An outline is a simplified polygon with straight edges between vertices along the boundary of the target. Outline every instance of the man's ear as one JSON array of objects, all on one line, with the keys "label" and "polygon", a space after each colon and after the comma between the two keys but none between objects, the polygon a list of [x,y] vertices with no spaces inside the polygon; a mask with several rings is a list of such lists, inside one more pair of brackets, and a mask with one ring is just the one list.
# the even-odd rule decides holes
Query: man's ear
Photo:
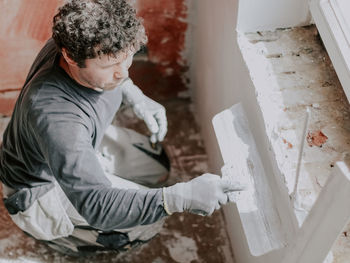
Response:
[{"label": "man's ear", "polygon": [[66,49],[64,48],[62,48],[61,51],[62,54],[67,63],[72,66],[77,66],[77,62],[74,61],[68,54]]}]

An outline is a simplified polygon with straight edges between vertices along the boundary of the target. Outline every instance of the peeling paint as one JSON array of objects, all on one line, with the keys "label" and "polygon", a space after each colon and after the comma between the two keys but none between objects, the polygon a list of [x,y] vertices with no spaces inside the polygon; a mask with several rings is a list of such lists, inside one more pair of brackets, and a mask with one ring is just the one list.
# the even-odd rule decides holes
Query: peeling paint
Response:
[{"label": "peeling paint", "polygon": [[[144,19],[144,23],[149,39],[147,46],[149,53],[149,58],[151,62],[158,64],[158,70],[166,76],[168,73],[167,68],[171,67],[173,70],[173,74],[181,74],[186,63],[182,55],[181,56],[185,43],[185,36],[188,26],[186,21],[187,17],[187,7],[185,4],[185,0],[178,0],[174,1],[168,0],[161,0],[157,1],[147,0],[138,1],[137,6],[138,14]],[[162,66],[163,62],[167,62],[167,67]]]}]

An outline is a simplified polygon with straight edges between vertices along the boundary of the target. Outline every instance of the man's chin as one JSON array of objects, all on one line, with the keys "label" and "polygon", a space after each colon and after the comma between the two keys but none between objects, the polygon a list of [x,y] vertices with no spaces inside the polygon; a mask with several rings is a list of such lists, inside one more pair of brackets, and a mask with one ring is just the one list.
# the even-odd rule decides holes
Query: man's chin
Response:
[{"label": "man's chin", "polygon": [[105,85],[104,86],[102,89],[106,91],[107,90],[112,90],[116,88],[117,88],[120,83],[115,83],[111,84]]},{"label": "man's chin", "polygon": [[123,83],[124,79],[122,79],[118,80],[118,81],[114,83],[110,83],[105,85],[104,86],[103,90],[112,90],[116,88],[121,84]]}]

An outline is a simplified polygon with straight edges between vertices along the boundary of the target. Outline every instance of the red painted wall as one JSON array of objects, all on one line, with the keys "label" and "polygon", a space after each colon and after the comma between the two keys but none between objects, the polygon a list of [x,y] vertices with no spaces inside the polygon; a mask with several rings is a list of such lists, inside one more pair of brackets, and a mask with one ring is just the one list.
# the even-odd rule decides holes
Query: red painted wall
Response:
[{"label": "red painted wall", "polygon": [[185,36],[187,29],[187,8],[185,0],[138,0],[136,5],[139,15],[144,19],[144,23],[149,40],[147,45],[149,61],[145,62],[136,62],[131,69],[130,75],[136,84],[141,87],[146,94],[156,99],[161,100],[167,98],[176,97],[178,93],[186,89],[183,79],[183,73],[187,71],[186,61],[182,54],[185,47]]},{"label": "red painted wall", "polygon": [[[183,0],[137,0],[136,5],[139,14],[143,19],[149,39],[148,48],[148,60],[134,63],[130,74],[134,80],[147,94],[159,99],[177,96],[178,92],[186,89],[182,81],[182,75],[186,68],[186,63],[181,54],[184,49],[185,34],[187,27],[185,20],[187,16],[187,10]],[[65,0],[0,0],[0,114],[9,115],[12,111],[14,103],[31,64],[39,50],[51,34],[51,20],[57,9]]]},{"label": "red painted wall", "polygon": [[26,75],[33,60],[39,50],[45,41],[50,35],[51,19],[57,7],[63,1],[33,0],[29,1],[17,0],[0,0],[0,113],[7,115],[11,113],[15,101],[19,90],[24,82]]},{"label": "red painted wall", "polygon": [[150,60],[158,65],[161,70],[166,74],[175,71],[175,73],[180,73],[184,64],[184,60],[180,53],[184,50],[185,37],[185,33],[187,29],[187,24],[185,21],[187,17],[187,9],[184,3],[184,0],[179,1],[169,0],[160,0],[156,1],[150,0],[138,0],[138,14],[143,17],[145,26],[149,37],[149,41],[147,46],[149,51]]}]

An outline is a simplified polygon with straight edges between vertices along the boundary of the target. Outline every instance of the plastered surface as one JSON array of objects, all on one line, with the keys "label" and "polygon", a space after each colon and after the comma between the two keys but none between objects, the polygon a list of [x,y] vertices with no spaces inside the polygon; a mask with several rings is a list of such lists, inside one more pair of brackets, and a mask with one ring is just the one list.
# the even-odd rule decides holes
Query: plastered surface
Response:
[{"label": "plastered surface", "polygon": [[[350,150],[350,107],[344,92],[326,52],[319,39],[318,32],[314,26],[267,32],[248,33],[240,36],[239,42],[249,70],[256,88],[256,94],[264,117],[266,130],[279,168],[289,194],[293,191],[293,187],[295,183],[298,151],[302,139],[307,141],[302,158],[300,177],[297,190],[298,204],[293,204],[294,209],[299,225],[303,223],[318,195],[332,171],[335,162],[343,160]],[[311,112],[306,138],[302,137],[302,126],[308,106]],[[339,240],[334,247],[334,262],[338,262],[341,252],[346,253]]]},{"label": "plastered surface", "polygon": [[[239,12],[239,5],[244,5],[243,1],[220,1],[213,6],[211,1],[204,0],[195,7],[197,11],[193,22],[196,28],[193,36],[192,71],[193,89],[196,106],[208,154],[210,167],[219,171],[223,163],[210,121],[214,115],[241,101],[252,126],[252,132],[268,175],[272,174],[270,182],[272,191],[276,198],[282,221],[285,222],[286,239],[291,241],[294,237],[293,230],[303,219],[332,170],[335,160],[340,160],[348,149],[348,106],[328,58],[320,53],[322,47],[312,29],[304,27],[304,34],[298,35],[291,41],[287,32],[283,37],[277,36],[283,32],[262,32],[244,36],[246,48],[256,47],[248,51],[241,49],[242,45],[237,40],[242,24],[237,28],[237,20]],[[299,191],[304,198],[305,214],[299,216],[299,221],[287,223],[295,215],[290,213],[288,208],[289,194],[294,184],[298,145],[300,141],[301,124],[305,114],[305,105],[313,106],[309,138],[305,146],[306,150],[303,157],[302,171],[303,175],[311,173],[312,177],[302,176]],[[250,256],[240,221],[234,206],[225,211],[228,228],[237,262],[272,262],[278,252],[271,254],[260,260]],[[307,12],[307,2],[294,1],[296,9],[290,9],[286,17],[302,18]],[[272,8],[266,13],[254,16],[246,8],[246,19],[256,20],[255,26],[266,25],[257,18],[277,11]],[[339,239],[345,244],[348,240],[348,234],[347,230]],[[285,26],[294,26],[307,20],[300,19],[293,24],[289,21]],[[281,53],[285,55],[287,50],[297,52],[294,56],[290,53],[279,60]],[[335,261],[340,257],[335,246],[333,250]],[[318,43],[314,50],[310,49],[308,44]],[[245,55],[251,52],[251,56],[262,58],[257,60]],[[252,69],[247,66],[249,59],[251,59]],[[273,30],[279,25],[270,25]],[[264,81],[263,78],[270,79],[274,81]],[[271,70],[265,71],[268,64]],[[312,39],[311,43],[307,43],[308,38]],[[268,52],[264,46],[269,45]],[[269,41],[263,41],[264,36]],[[283,160],[289,158],[289,163]],[[255,67],[255,73],[251,72]]]}]

